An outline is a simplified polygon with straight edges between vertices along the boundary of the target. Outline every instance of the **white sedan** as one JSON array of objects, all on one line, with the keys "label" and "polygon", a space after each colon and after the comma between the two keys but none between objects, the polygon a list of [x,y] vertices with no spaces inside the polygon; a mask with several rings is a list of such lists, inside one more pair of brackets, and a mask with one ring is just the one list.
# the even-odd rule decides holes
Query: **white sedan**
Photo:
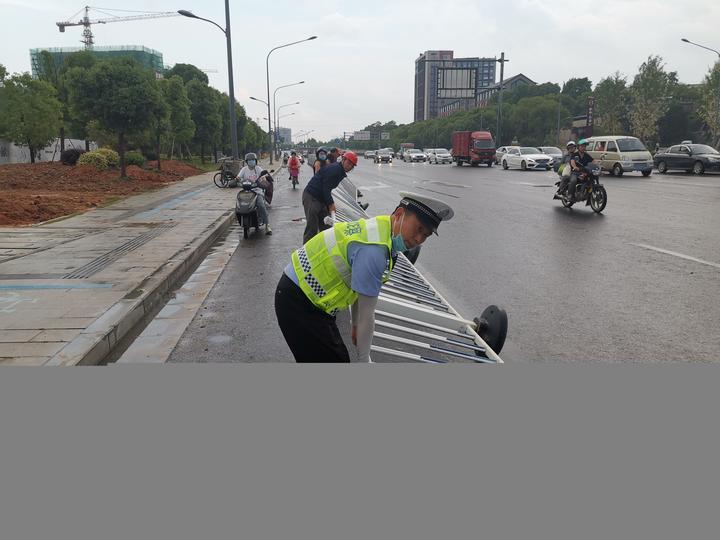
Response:
[{"label": "white sedan", "polygon": [[502,167],[507,170],[511,167],[517,167],[523,170],[551,170],[553,163],[553,158],[546,154],[540,153],[538,149],[534,147],[517,147],[508,149],[508,151],[502,158]]}]

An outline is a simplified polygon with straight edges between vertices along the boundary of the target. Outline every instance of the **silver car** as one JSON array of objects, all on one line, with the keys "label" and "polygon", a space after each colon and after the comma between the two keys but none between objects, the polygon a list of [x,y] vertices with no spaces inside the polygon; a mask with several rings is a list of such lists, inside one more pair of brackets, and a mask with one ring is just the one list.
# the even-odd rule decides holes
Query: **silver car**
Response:
[{"label": "silver car", "polygon": [[407,149],[403,155],[403,160],[406,162],[426,162],[427,158],[425,154],[418,149]]},{"label": "silver car", "polygon": [[426,152],[427,156],[427,162],[433,164],[452,163],[452,156],[448,150],[444,148],[434,148],[430,149]]}]

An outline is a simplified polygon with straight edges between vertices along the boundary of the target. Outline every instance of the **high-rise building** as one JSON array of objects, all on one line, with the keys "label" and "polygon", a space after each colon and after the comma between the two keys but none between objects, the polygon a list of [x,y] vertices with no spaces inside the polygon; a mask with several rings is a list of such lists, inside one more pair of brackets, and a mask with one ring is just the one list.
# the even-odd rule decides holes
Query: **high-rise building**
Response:
[{"label": "high-rise building", "polygon": [[278,127],[278,144],[283,144],[290,145],[292,142],[292,132],[291,128]]},{"label": "high-rise building", "polygon": [[474,107],[478,93],[483,88],[494,84],[497,62],[496,58],[454,58],[454,51],[428,51],[421,53],[415,62],[414,122],[438,117],[443,107],[451,103],[458,109],[466,109]]}]

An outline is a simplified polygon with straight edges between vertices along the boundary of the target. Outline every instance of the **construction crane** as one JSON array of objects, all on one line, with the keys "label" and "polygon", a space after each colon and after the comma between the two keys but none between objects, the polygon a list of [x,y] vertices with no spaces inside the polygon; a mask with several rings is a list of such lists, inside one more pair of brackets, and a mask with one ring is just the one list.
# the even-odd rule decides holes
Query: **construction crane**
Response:
[{"label": "construction crane", "polygon": [[[56,22],[60,32],[65,32],[65,27],[72,26],[84,26],[82,43],[84,43],[86,49],[92,49],[94,42],[94,38],[91,29],[91,25],[96,24],[103,24],[115,22],[150,19],[157,18],[179,16],[178,12],[146,12],[86,6],[84,8],[84,17],[76,22],[71,21],[83,11],[82,9],[65,21]],[[89,12],[91,9],[107,16],[107,18],[103,19],[90,20]],[[119,16],[109,13],[104,12],[104,10],[128,13],[136,13],[135,15]]]}]

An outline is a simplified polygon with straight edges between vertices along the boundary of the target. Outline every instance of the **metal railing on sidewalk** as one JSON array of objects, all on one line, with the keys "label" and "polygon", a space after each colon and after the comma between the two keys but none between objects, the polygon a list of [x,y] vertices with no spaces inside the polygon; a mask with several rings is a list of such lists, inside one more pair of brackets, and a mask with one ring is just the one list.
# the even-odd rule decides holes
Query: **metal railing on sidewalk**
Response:
[{"label": "metal railing on sidewalk", "polygon": [[[389,280],[381,290],[376,310],[375,332],[371,350],[373,361],[391,361],[405,360],[427,363],[444,363],[460,361],[482,363],[504,363],[487,341],[492,342],[498,352],[504,343],[507,326],[507,318],[504,311],[494,306],[489,306],[480,317],[471,321],[462,317],[403,254],[399,254]],[[345,178],[333,192],[336,205],[336,218],[340,221],[352,221],[369,216],[358,201],[358,189],[349,179]]]}]

